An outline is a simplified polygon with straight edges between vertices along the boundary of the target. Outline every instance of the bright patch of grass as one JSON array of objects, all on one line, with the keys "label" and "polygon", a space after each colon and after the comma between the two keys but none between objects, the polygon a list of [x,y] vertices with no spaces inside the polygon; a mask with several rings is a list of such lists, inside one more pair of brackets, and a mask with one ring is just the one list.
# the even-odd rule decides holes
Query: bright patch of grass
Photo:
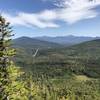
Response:
[{"label": "bright patch of grass", "polygon": [[93,79],[91,78],[90,78],[84,75],[75,75],[76,80],[81,81],[85,81]]}]

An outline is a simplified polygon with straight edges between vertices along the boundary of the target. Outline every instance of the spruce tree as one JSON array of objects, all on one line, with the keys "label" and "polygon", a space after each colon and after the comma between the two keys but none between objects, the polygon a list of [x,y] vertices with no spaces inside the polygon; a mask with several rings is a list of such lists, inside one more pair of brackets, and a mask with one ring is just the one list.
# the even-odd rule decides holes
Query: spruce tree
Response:
[{"label": "spruce tree", "polygon": [[0,100],[7,100],[8,95],[7,94],[5,91],[5,86],[8,85],[9,81],[9,76],[7,71],[7,67],[11,64],[10,61],[11,55],[12,57],[15,53],[15,50],[10,47],[11,42],[11,38],[12,34],[11,35],[12,31],[12,27],[10,27],[10,23],[5,20],[5,17],[4,19],[1,15],[0,18]]}]

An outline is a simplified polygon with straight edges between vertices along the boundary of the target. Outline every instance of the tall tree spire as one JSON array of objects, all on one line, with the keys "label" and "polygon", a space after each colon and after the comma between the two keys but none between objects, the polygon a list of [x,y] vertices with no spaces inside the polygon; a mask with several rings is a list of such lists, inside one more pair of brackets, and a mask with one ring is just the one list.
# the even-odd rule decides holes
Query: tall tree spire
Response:
[{"label": "tall tree spire", "polygon": [[7,94],[3,91],[5,91],[5,87],[8,83],[9,82],[7,68],[10,64],[10,57],[14,55],[15,54],[15,50],[10,48],[11,39],[9,38],[13,35],[11,33],[12,31],[10,25],[10,23],[5,20],[1,15],[0,18],[0,100],[7,100]]}]

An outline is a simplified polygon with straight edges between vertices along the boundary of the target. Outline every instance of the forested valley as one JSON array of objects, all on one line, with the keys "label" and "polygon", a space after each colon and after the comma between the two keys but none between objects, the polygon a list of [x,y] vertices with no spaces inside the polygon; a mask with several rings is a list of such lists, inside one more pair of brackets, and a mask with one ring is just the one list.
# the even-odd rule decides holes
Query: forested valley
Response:
[{"label": "forested valley", "polygon": [[[93,40],[74,45],[69,46],[67,47],[60,44],[52,43],[44,41],[36,40],[35,39],[33,43],[32,40],[25,37],[21,38],[17,40],[12,40],[13,32],[12,33],[12,28],[8,22],[1,15],[0,18],[0,100],[100,100],[100,39]],[[32,41],[30,42],[25,42],[27,41]]]}]

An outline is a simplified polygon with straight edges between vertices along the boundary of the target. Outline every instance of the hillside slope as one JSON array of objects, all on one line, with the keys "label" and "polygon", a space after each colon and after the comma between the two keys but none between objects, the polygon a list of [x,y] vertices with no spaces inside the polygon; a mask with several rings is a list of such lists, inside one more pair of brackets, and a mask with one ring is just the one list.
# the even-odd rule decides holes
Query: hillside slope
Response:
[{"label": "hillside slope", "polygon": [[21,47],[26,49],[27,48],[34,48],[32,49],[37,48],[51,48],[58,47],[62,46],[56,43],[49,42],[40,40],[27,37],[21,37],[13,40],[13,45],[16,47]]},{"label": "hillside slope", "polygon": [[65,47],[61,48],[55,48],[43,49],[39,50],[39,51],[36,57],[33,59],[31,54],[24,50],[24,52],[19,53],[16,57],[16,63],[22,66],[26,69],[29,68],[34,72],[34,71],[38,73],[44,73],[50,76],[55,76],[55,77],[59,76],[63,76],[62,77],[69,73],[79,74],[85,75],[89,77],[96,77],[96,78],[100,76],[100,39],[96,40],[95,40],[83,43],[73,46],[66,48]]}]

